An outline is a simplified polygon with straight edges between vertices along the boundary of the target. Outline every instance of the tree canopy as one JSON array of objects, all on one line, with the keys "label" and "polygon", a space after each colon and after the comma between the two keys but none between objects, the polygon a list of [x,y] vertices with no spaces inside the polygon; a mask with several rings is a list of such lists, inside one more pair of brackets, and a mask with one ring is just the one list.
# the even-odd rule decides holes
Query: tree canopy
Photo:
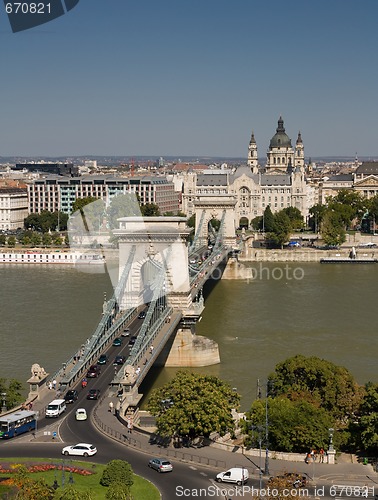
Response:
[{"label": "tree canopy", "polygon": [[119,483],[129,490],[133,483],[133,472],[131,466],[128,462],[123,460],[116,459],[109,462],[106,466],[103,472],[102,476],[100,480],[100,484],[104,486],[110,486],[115,483]]},{"label": "tree canopy", "polygon": [[8,409],[15,407],[21,403],[24,399],[21,393],[23,388],[21,382],[15,379],[10,379],[8,380],[4,378],[0,378],[0,393],[6,393],[6,405]]},{"label": "tree canopy", "polygon": [[148,402],[148,410],[157,417],[156,422],[158,433],[163,436],[187,437],[191,439],[201,436],[207,437],[213,432],[217,432],[221,435],[234,431],[235,425],[231,410],[239,407],[240,396],[226,383],[214,376],[196,374],[185,371],[179,371],[169,383],[153,391]]},{"label": "tree canopy", "polygon": [[268,377],[272,384],[274,396],[285,395],[293,401],[304,400],[323,408],[339,422],[344,422],[357,412],[362,399],[363,392],[347,369],[341,366],[336,365],[329,361],[313,356],[296,355],[276,365],[274,373]]},{"label": "tree canopy", "polygon": [[[275,398],[269,397],[268,402],[269,428],[269,447],[277,451],[298,452],[305,452],[314,447],[318,448],[325,447],[328,443],[328,429],[332,426],[333,422],[332,418],[326,410],[318,407],[304,400],[297,400],[293,401],[283,395]],[[253,402],[250,412],[247,415],[247,419],[245,427],[249,437],[245,444],[251,444],[253,433],[256,440],[256,433],[255,429],[259,429],[265,437],[265,410],[266,400],[257,400]]]}]

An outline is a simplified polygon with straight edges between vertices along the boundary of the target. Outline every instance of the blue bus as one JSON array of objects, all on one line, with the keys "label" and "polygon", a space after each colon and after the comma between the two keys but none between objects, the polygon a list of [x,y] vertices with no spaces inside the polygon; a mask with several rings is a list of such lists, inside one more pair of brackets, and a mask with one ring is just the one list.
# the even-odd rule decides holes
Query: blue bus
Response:
[{"label": "blue bus", "polygon": [[11,438],[23,433],[35,430],[36,428],[37,417],[37,413],[33,411],[20,410],[0,417],[0,438],[3,439]]}]

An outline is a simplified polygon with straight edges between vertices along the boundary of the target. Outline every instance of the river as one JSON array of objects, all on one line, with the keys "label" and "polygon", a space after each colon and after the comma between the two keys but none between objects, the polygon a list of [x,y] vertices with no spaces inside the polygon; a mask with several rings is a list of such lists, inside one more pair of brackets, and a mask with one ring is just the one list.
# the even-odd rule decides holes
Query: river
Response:
[{"label": "river", "polygon": [[[242,394],[242,409],[247,409],[256,394],[257,378],[263,383],[275,364],[298,353],[322,357],[349,369],[360,384],[369,381],[378,382],[377,367],[378,345],[376,337],[376,314],[374,303],[378,277],[378,265],[331,265],[291,263],[289,275],[284,264],[262,264],[264,272],[254,272],[254,280],[220,280],[206,299],[204,312],[196,333],[212,338],[219,344],[222,364],[194,370],[216,375],[227,381]],[[14,377],[23,381],[29,378],[31,365],[36,362],[52,373],[92,334],[100,318],[104,292],[110,297],[112,287],[107,274],[86,274],[71,268],[8,265],[0,267],[1,285],[1,317],[0,330],[1,352],[0,377]],[[161,385],[175,374],[176,369],[157,368],[142,389],[145,394],[152,386]]]}]

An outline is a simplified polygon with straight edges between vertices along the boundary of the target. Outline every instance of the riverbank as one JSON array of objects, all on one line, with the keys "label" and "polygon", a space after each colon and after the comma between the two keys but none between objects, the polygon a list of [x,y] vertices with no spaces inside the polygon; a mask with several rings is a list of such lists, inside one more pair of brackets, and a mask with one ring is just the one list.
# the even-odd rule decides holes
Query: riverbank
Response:
[{"label": "riverbank", "polygon": [[[324,250],[312,248],[303,248],[277,249],[253,248],[246,245],[244,251],[238,256],[238,260],[242,262],[299,262],[320,263],[321,259],[337,258],[348,259],[350,258],[351,247],[342,247],[337,250]],[[378,258],[378,250],[370,250],[356,248],[356,259],[361,258]]]}]

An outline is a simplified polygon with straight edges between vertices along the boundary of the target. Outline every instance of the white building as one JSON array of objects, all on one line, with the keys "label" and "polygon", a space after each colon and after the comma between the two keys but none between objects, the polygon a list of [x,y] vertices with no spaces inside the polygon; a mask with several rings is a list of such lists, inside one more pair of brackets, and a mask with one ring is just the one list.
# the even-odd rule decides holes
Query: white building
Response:
[{"label": "white building", "polygon": [[0,230],[15,230],[24,226],[24,220],[28,215],[28,203],[27,190],[23,188],[11,187],[2,187],[0,190]]}]

